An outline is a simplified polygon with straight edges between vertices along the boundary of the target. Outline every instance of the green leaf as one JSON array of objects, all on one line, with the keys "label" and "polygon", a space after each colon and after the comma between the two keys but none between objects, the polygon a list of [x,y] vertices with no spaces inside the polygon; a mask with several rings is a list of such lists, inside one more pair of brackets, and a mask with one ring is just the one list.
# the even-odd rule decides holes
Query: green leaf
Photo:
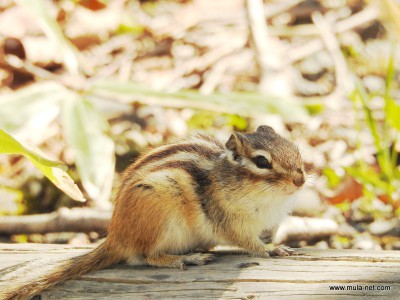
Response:
[{"label": "green leaf", "polygon": [[40,83],[37,83],[8,94],[0,96],[0,127],[10,132],[14,132],[18,130],[27,130],[27,127],[36,126],[39,122],[41,126],[46,126],[58,116],[60,109],[60,101],[66,96],[67,90],[59,84],[54,82],[44,82]]},{"label": "green leaf", "polygon": [[396,103],[394,99],[388,98],[386,100],[386,104],[385,108],[386,112],[386,119],[389,124],[394,128],[399,131],[400,131],[400,105]]},{"label": "green leaf", "polygon": [[7,154],[18,154],[23,155],[32,161],[39,170],[61,190],[73,199],[83,202],[86,201],[78,187],[74,183],[73,181],[66,172],[66,167],[64,163],[47,158],[45,154],[32,146],[26,144],[22,144],[0,128],[0,153]]},{"label": "green leaf", "polygon": [[356,80],[356,95],[360,101],[365,115],[367,125],[371,134],[374,139],[375,145],[376,148],[378,153],[382,152],[381,138],[378,132],[377,125],[377,121],[374,119],[372,111],[369,106],[369,103],[370,99],[368,94],[365,88],[360,80]]},{"label": "green leaf", "polygon": [[55,42],[61,52],[65,67],[66,67],[71,74],[78,74],[79,72],[78,52],[72,43],[67,40],[64,35],[56,20],[51,16],[49,12],[50,10],[48,6],[49,2],[42,0],[16,0],[19,4],[23,6],[32,13],[47,36]]},{"label": "green leaf", "polygon": [[330,188],[333,188],[339,185],[339,184],[342,180],[342,177],[337,174],[334,169],[329,168],[325,168],[323,171],[323,173],[327,179]]},{"label": "green leaf", "polygon": [[357,166],[349,167],[345,168],[346,172],[349,174],[365,187],[371,185],[379,189],[387,191],[390,184],[380,178],[380,173],[376,172],[371,166],[365,165],[361,165],[363,166]]},{"label": "green leaf", "polygon": [[396,102],[391,96],[391,92],[393,84],[396,71],[395,68],[395,47],[393,47],[392,53],[389,59],[386,78],[385,91],[385,108],[386,120],[388,124],[400,132],[400,105],[396,103]]},{"label": "green leaf", "polygon": [[335,205],[341,212],[348,212],[351,208],[351,203],[349,201],[346,201],[339,203]]},{"label": "green leaf", "polygon": [[248,126],[248,123],[246,119],[240,116],[236,115],[228,115],[226,116],[227,120],[227,124],[234,127],[238,130],[246,130]]},{"label": "green leaf", "polygon": [[170,93],[155,90],[146,86],[138,84],[134,82],[121,82],[111,79],[95,80],[87,92],[93,96],[110,97],[116,97],[127,102],[139,102],[149,105],[158,105],[168,107],[190,108],[213,111],[222,113],[235,114],[243,116],[252,116],[270,113],[279,113],[287,120],[294,121],[298,121],[306,119],[308,114],[305,108],[298,102],[293,99],[290,99],[247,92],[234,92],[226,94],[216,93],[208,95],[203,95],[196,91],[186,90]]},{"label": "green leaf", "polygon": [[389,58],[387,71],[385,83],[385,96],[391,95],[390,94],[390,92],[392,89],[393,84],[396,71],[395,64],[395,50],[396,52],[395,46],[392,46],[392,52]]},{"label": "green leaf", "polygon": [[214,124],[214,122],[218,115],[215,113],[207,111],[198,111],[193,114],[193,115],[187,122],[190,128],[197,129],[209,130]]},{"label": "green leaf", "polygon": [[109,205],[109,199],[111,192],[115,166],[114,145],[113,141],[105,134],[109,129],[108,123],[101,113],[96,110],[92,103],[75,93],[74,97],[70,97],[65,103],[63,110],[63,128],[66,139],[75,153],[77,168],[81,178],[83,186],[88,193],[90,197],[100,205]]},{"label": "green leaf", "polygon": [[304,106],[307,110],[310,115],[316,115],[320,114],[324,111],[325,107],[325,105],[321,102],[314,101],[312,102],[310,101],[309,103],[308,101],[304,103]]}]

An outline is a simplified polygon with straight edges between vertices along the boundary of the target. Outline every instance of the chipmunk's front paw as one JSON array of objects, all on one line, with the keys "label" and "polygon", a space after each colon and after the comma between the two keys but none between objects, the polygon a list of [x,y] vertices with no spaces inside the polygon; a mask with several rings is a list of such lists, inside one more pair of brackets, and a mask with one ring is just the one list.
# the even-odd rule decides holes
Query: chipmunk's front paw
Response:
[{"label": "chipmunk's front paw", "polygon": [[283,245],[280,245],[271,250],[268,250],[269,255],[272,256],[290,256],[297,255],[295,251],[291,248]]},{"label": "chipmunk's front paw", "polygon": [[264,251],[250,252],[248,253],[255,257],[265,258],[269,258],[270,256],[269,252],[271,251],[267,250],[262,250]]}]

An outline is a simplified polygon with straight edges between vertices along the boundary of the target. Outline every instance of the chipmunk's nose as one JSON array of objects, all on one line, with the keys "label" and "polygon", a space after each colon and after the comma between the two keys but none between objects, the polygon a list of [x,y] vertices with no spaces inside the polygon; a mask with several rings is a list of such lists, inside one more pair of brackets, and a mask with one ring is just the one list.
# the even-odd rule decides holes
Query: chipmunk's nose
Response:
[{"label": "chipmunk's nose", "polygon": [[305,182],[304,174],[302,173],[300,174],[296,174],[293,179],[293,182],[296,187],[301,187]]}]

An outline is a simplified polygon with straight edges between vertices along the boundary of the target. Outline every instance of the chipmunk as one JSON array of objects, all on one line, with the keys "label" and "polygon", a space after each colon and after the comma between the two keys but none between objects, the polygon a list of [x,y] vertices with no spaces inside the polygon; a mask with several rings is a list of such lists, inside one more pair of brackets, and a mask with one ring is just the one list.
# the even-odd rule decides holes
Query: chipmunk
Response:
[{"label": "chipmunk", "polygon": [[262,230],[268,230],[273,236],[280,222],[291,210],[291,202],[288,197],[304,185],[306,175],[298,148],[292,143],[279,135],[270,126],[261,126],[253,133],[233,133],[225,144],[207,135],[199,134],[188,140],[156,148],[137,160],[124,171],[117,196],[115,209],[110,223],[106,240],[91,252],[64,261],[43,277],[29,277],[17,276],[12,287],[0,293],[0,299],[25,299],[61,282],[78,277],[90,271],[97,270],[122,262],[134,265],[144,263],[151,266],[186,269],[188,265],[202,265],[215,260],[211,253],[192,253],[198,249],[208,250],[217,245],[230,245],[237,246],[254,255],[261,257],[267,257],[271,255],[291,255],[293,250],[283,247],[270,248],[259,239]]}]

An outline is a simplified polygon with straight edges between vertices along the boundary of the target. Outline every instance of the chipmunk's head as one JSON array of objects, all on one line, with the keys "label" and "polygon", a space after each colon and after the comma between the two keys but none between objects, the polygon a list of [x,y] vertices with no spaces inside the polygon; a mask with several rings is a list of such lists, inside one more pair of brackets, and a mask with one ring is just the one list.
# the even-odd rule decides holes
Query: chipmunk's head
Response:
[{"label": "chipmunk's head", "polygon": [[231,164],[235,165],[244,179],[254,180],[254,183],[266,189],[271,190],[285,194],[292,194],[304,185],[306,175],[301,156],[297,147],[291,142],[277,134],[270,126],[259,126],[255,132],[251,133],[233,133],[226,144],[226,148],[228,151],[228,159]]}]

